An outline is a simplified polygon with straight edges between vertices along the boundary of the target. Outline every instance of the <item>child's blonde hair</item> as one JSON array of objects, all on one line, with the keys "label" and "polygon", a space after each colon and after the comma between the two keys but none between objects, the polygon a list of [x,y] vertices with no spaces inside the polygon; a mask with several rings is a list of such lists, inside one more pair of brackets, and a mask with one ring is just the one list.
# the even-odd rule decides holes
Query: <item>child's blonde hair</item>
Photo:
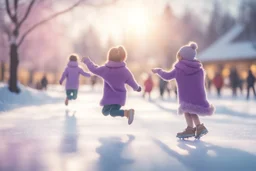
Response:
[{"label": "child's blonde hair", "polygon": [[113,47],[108,51],[108,55],[107,59],[110,61],[118,62],[122,62],[126,60],[127,54],[127,53],[124,47],[122,46],[118,46],[120,47]]},{"label": "child's blonde hair", "polygon": [[78,57],[79,58],[77,54],[71,54],[69,57],[69,61],[78,61]]}]

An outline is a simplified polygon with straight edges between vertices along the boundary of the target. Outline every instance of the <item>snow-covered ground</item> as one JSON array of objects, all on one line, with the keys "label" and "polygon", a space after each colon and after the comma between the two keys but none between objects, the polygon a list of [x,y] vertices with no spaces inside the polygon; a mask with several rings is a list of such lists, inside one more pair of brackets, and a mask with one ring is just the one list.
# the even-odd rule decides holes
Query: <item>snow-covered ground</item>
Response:
[{"label": "snow-covered ground", "polygon": [[[244,97],[236,99],[232,99],[226,95],[222,100],[210,95],[210,99],[217,108],[216,114],[211,117],[202,118],[203,123],[208,127],[209,133],[199,141],[192,139],[181,141],[175,138],[177,132],[185,129],[185,122],[182,116],[176,116],[177,103],[174,99],[162,101],[154,94],[151,101],[142,99],[140,94],[130,92],[126,107],[136,109],[136,115],[134,123],[128,127],[126,119],[106,117],[101,114],[101,108],[98,104],[101,97],[99,89],[91,92],[89,87],[81,88],[78,99],[71,103],[69,107],[65,107],[63,101],[55,100],[60,97],[64,98],[65,94],[63,88],[57,87],[51,87],[47,93],[41,93],[36,96],[52,99],[54,103],[43,103],[39,105],[29,105],[25,102],[17,108],[9,109],[0,113],[0,170],[9,171],[104,171],[190,171],[256,171],[256,100],[246,101]],[[8,106],[10,101],[5,101],[0,107]]]},{"label": "snow-covered ground", "polygon": [[34,89],[26,87],[22,86],[24,85],[19,84],[19,88],[21,89],[21,93],[20,94],[10,93],[6,84],[0,83],[0,112],[2,112],[25,106],[40,105],[44,104],[49,103],[51,104],[56,102],[60,102],[60,99],[59,94],[58,94],[53,91],[47,91],[49,92],[42,91],[38,91]]}]

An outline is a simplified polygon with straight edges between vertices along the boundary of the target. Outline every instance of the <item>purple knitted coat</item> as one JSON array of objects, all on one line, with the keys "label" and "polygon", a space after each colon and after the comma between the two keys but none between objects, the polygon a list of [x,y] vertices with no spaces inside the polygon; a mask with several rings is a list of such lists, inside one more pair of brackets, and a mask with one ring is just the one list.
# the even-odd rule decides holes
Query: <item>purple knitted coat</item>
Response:
[{"label": "purple knitted coat", "polygon": [[66,87],[67,91],[69,89],[78,89],[79,85],[79,76],[80,74],[86,77],[90,77],[90,74],[86,72],[82,71],[84,70],[78,66],[78,62],[74,61],[70,61],[65,69],[59,82],[60,82],[61,85],[65,78],[67,79],[66,82]]},{"label": "purple knitted coat", "polygon": [[188,113],[192,114],[196,114],[204,116],[207,115],[211,115],[213,114],[215,109],[214,109],[213,105],[209,104],[208,100],[207,99],[205,87],[205,74],[202,65],[199,61],[195,60],[189,61],[191,60],[182,60],[175,64],[174,69],[169,72],[164,71],[160,69],[156,73],[162,78],[166,80],[176,79],[177,84],[178,88],[179,103],[180,105],[178,111],[179,114]]},{"label": "purple knitted coat", "polygon": [[87,65],[88,69],[93,73],[103,78],[104,82],[104,88],[103,97],[100,103],[100,105],[105,106],[103,105],[118,104],[124,107],[126,100],[126,91],[125,84],[127,84],[132,87],[135,92],[139,89],[139,85],[138,84],[135,80],[132,73],[129,70],[126,66],[126,62],[119,62],[109,61],[103,66],[98,66],[93,63],[89,58],[86,58],[83,62]]}]

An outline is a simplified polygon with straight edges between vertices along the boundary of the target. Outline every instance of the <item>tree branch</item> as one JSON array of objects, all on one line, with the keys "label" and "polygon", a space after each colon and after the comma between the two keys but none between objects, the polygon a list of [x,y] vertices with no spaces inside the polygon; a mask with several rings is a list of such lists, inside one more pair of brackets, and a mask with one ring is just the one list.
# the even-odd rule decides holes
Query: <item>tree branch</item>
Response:
[{"label": "tree branch", "polygon": [[[31,27],[26,31],[24,33],[21,37],[20,40],[17,45],[20,46],[26,37],[28,35],[35,29],[41,25],[55,18],[72,10],[76,7],[80,5],[82,1],[85,1],[83,0],[78,0],[76,3],[66,9],[63,10],[49,16],[41,21],[37,23]],[[118,1],[119,0],[113,0],[113,1],[107,4],[101,4],[97,5],[89,4],[85,4],[88,6],[98,7],[99,8],[107,6],[105,5],[110,5]]]},{"label": "tree branch", "polygon": [[19,0],[14,0],[14,3],[15,15],[17,15],[18,5]]},{"label": "tree branch", "polygon": [[61,15],[70,11],[79,5],[83,0],[80,0],[78,1],[74,4],[68,8],[64,10],[63,10],[51,15],[48,17],[37,23],[28,29],[21,37],[20,41],[18,42],[18,46],[20,46],[28,34],[32,32],[34,29],[43,24],[59,16],[60,15]]},{"label": "tree branch", "polygon": [[15,19],[11,12],[10,7],[9,0],[5,0],[6,8],[7,13],[12,22],[15,22]]},{"label": "tree branch", "polygon": [[29,15],[34,4],[36,0],[31,0],[29,4],[28,8],[24,16],[18,24],[17,28],[19,29],[24,22],[27,18]]}]

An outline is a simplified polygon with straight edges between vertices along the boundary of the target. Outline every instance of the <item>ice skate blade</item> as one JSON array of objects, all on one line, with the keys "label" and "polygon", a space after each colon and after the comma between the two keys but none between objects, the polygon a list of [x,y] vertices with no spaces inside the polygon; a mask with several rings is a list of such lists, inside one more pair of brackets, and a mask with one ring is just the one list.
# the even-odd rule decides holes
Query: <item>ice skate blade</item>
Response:
[{"label": "ice skate blade", "polygon": [[201,140],[200,139],[200,138],[208,133],[208,130],[204,130],[200,135],[196,136],[195,135],[195,139]]},{"label": "ice skate blade", "polygon": [[194,137],[194,135],[190,134],[182,136],[175,136],[178,138],[181,140],[182,140]]}]

